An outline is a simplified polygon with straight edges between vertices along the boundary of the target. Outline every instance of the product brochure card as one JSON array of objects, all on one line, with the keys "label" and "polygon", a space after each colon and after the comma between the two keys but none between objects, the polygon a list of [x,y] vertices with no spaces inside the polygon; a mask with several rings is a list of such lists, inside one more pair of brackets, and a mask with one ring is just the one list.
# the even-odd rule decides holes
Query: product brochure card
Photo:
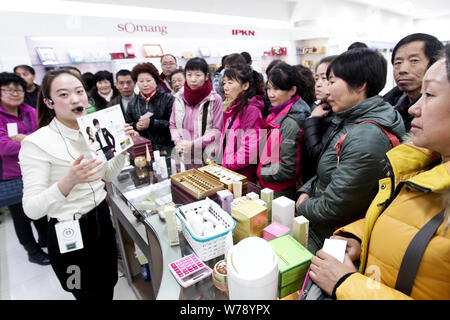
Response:
[{"label": "product brochure card", "polygon": [[89,147],[96,152],[98,158],[104,161],[108,161],[118,154],[126,150],[133,145],[133,141],[131,137],[125,134],[124,129],[125,121],[119,104],[93,113],[91,113],[77,119],[80,129]]}]

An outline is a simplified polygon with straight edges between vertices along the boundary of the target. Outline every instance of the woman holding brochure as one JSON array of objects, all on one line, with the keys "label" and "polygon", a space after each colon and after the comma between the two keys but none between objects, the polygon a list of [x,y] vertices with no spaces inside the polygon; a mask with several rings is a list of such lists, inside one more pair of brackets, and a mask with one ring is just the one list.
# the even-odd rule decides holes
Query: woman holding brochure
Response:
[{"label": "woman holding brochure", "polygon": [[[32,219],[48,218],[48,253],[51,264],[64,290],[71,292],[78,299],[112,299],[114,286],[117,281],[117,250],[114,231],[109,214],[109,209],[105,200],[106,194],[104,181],[110,181],[116,177],[124,165],[126,155],[120,154],[110,161],[103,164],[95,159],[95,152],[90,149],[79,130],[77,119],[87,114],[88,98],[82,80],[77,76],[66,70],[58,70],[47,73],[43,80],[37,106],[38,118],[38,130],[23,140],[19,156],[20,165],[22,170],[24,188],[23,205],[26,215]],[[123,131],[134,139],[138,134],[126,123]]]}]

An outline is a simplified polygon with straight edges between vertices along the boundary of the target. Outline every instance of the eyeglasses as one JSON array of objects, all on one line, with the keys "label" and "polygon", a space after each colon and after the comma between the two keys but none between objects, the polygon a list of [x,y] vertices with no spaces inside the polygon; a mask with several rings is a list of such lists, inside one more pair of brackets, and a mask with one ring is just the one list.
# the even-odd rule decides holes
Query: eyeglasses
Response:
[{"label": "eyeglasses", "polygon": [[19,95],[21,95],[25,93],[25,91],[21,89],[17,89],[5,88],[6,89],[2,89],[0,90],[9,94],[11,94],[15,93]]}]

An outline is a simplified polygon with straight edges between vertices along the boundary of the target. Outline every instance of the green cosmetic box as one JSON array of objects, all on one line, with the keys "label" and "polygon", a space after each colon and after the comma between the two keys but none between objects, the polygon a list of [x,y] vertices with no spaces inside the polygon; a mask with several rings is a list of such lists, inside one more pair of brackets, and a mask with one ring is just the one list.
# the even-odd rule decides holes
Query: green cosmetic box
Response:
[{"label": "green cosmetic box", "polygon": [[279,273],[278,282],[278,298],[282,298],[301,289],[307,272],[310,265],[313,254],[305,248],[294,238],[288,234],[274,239],[269,242],[279,259],[278,262]]}]

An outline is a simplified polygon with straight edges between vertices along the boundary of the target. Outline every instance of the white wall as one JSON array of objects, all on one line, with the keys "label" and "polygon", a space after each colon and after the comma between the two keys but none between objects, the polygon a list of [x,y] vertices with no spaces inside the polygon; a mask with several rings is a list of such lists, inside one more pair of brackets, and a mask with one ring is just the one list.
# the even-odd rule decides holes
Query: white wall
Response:
[{"label": "white wall", "polygon": [[326,45],[328,50],[326,55],[340,54],[346,50],[350,44],[356,41],[364,42],[371,47],[388,49],[384,55],[388,62],[388,74],[386,85],[381,94],[385,93],[396,85],[392,73],[392,66],[390,62],[391,53],[389,52],[400,39],[411,33],[420,32],[432,34],[442,41],[450,41],[450,16],[432,19],[415,20],[407,16],[357,3],[346,1],[324,0],[317,0],[307,2],[299,1],[293,10],[292,21],[294,26],[291,39],[297,40],[302,39],[306,40],[296,42],[297,44]]},{"label": "white wall", "polygon": [[432,34],[442,41],[450,42],[450,15],[446,16],[432,19],[420,19],[415,21],[415,31],[420,32]]},{"label": "white wall", "polygon": [[364,42],[371,41],[397,42],[405,33],[408,34],[414,26],[414,22],[412,18],[375,8],[347,1],[321,0],[317,0],[306,3],[298,3],[294,9],[292,17],[292,21],[294,25],[293,36],[294,39],[326,38],[336,38],[340,40],[340,49],[345,50],[353,41],[360,41]]},{"label": "white wall", "polygon": [[[264,51],[270,51],[272,46],[287,46],[295,56],[295,46],[291,43],[289,30],[265,28],[250,28],[246,27],[241,29],[255,31],[254,36],[236,35],[231,34],[233,29],[240,29],[240,26],[220,25],[211,25],[181,22],[153,21],[124,18],[117,18],[57,15],[53,14],[41,14],[6,12],[0,12],[0,36],[9,40],[0,42],[0,67],[4,70],[10,70],[19,63],[38,63],[34,47],[39,45],[43,46],[48,45],[54,47],[58,59],[63,63],[70,63],[64,49],[81,47],[108,52],[123,52],[125,43],[133,43],[137,56],[143,57],[142,50],[142,44],[161,44],[164,52],[181,56],[184,51],[193,51],[196,56],[198,48],[202,46],[210,48],[213,57],[220,63],[220,58],[225,54],[236,52],[247,51],[253,56],[256,69],[261,66],[260,60]],[[118,25],[123,25],[129,22],[138,25],[167,27],[166,34],[158,32],[131,32],[133,28],[129,28],[129,32],[123,31]],[[25,39],[30,39],[28,48]],[[27,21],[19,25],[17,21]]]},{"label": "white wall", "polygon": [[28,52],[26,42],[24,36],[10,35],[1,35],[0,48],[0,71],[12,71],[13,67],[20,64],[24,64],[31,65],[31,61]]},{"label": "white wall", "polygon": [[[125,5],[148,8],[149,7],[161,9],[181,10],[191,12],[198,12],[229,15],[247,17],[265,18],[279,20],[289,20],[292,12],[291,10],[292,4],[296,0],[257,0],[253,1],[245,0],[196,0],[192,1],[180,0],[170,0],[166,1],[154,0],[127,0]],[[108,4],[113,3],[118,3],[125,4],[125,1],[109,0],[70,0],[78,2],[91,2]]]},{"label": "white wall", "polygon": [[[194,3],[186,3],[182,0],[177,0],[170,5],[160,2],[155,7],[174,9],[174,3],[182,10],[187,10],[228,14],[234,13],[239,16],[232,19],[233,23],[224,18],[223,25],[203,23],[201,18],[198,22],[160,21],[145,19],[124,18],[122,14],[117,17],[93,17],[97,12],[86,12],[86,16],[38,13],[10,12],[0,11],[0,70],[11,70],[13,66],[21,63],[32,64],[34,49],[28,46],[25,38],[40,37],[62,37],[61,43],[51,45],[72,47],[82,38],[99,39],[95,46],[100,50],[123,51],[123,43],[133,43],[139,57],[142,43],[161,43],[165,52],[180,56],[184,50],[195,51],[201,46],[210,47],[213,58],[219,62],[220,57],[231,52],[249,51],[253,57],[255,69],[263,69],[262,54],[273,46],[284,46],[288,48],[288,56],[283,58],[287,63],[298,64],[299,58],[296,54],[296,41],[317,38],[329,38],[329,54],[336,54],[344,51],[351,42],[360,41],[373,44],[382,42],[392,46],[402,37],[413,32],[425,32],[436,35],[441,40],[450,40],[450,16],[437,19],[414,20],[405,16],[348,1],[322,0],[307,1],[275,0],[263,0],[256,5],[253,1],[230,0],[230,2],[204,0]],[[165,25],[168,29],[168,35],[150,33],[127,33],[119,31],[117,25],[129,22],[152,25]],[[280,29],[281,20],[263,22],[254,20],[256,27],[249,26],[250,19],[243,16],[250,16],[269,19],[284,19],[286,25],[295,27]],[[255,30],[255,36],[233,36],[230,31],[235,28],[250,29]],[[137,5],[148,6],[148,2],[143,0],[130,0],[129,5]],[[68,64],[67,56],[57,58]],[[92,1],[91,3],[102,2],[106,3],[110,0]],[[207,10],[206,3],[211,5]]]}]

